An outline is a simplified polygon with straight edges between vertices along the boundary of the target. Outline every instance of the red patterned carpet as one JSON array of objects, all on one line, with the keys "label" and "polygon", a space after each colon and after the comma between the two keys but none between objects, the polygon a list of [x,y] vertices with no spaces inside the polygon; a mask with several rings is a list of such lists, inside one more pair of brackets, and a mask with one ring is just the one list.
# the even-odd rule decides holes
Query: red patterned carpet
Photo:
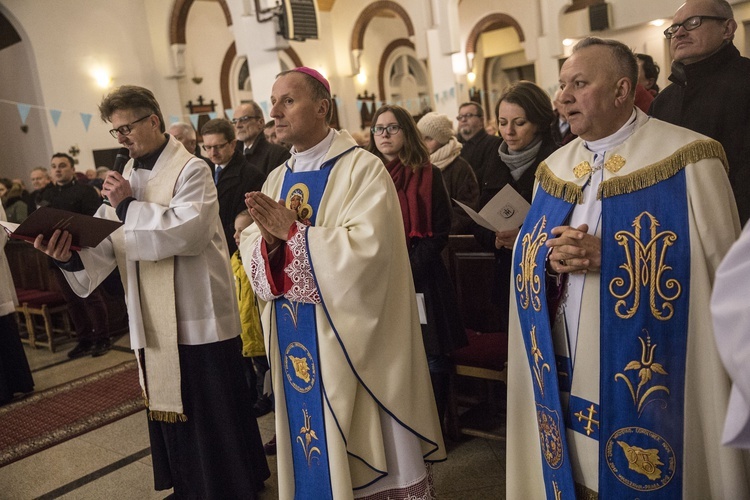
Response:
[{"label": "red patterned carpet", "polygon": [[132,360],[108,369],[32,395],[22,400],[0,408],[0,467],[144,409],[142,394],[139,384],[136,361]]}]

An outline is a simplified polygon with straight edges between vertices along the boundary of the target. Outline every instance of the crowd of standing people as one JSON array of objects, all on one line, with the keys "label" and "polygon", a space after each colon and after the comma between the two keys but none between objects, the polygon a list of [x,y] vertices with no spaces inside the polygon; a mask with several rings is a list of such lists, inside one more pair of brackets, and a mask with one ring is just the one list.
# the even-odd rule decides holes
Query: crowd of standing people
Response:
[{"label": "crowd of standing people", "polygon": [[[373,114],[368,140],[331,127],[333,95],[327,78],[305,66],[279,73],[272,88],[269,123],[258,103],[248,101],[235,108],[232,120],[215,118],[202,125],[200,149],[193,126],[179,122],[167,127],[155,96],[145,88],[125,85],[114,90],[100,102],[101,117],[130,158],[123,172],[107,171],[96,189],[76,179],[74,159],[61,152],[52,156],[50,177],[42,167],[32,170],[33,193],[0,178],[0,197],[9,219],[22,218],[39,206],[52,206],[124,223],[98,247],[74,251],[66,231],[33,245],[51,258],[51,268],[70,305],[79,343],[68,356],[103,355],[111,346],[97,286],[117,269],[127,298],[130,337],[147,403],[156,490],[172,489],[177,498],[255,498],[270,474],[264,453],[277,453],[280,498],[434,498],[430,463],[447,459],[443,433],[452,353],[468,344],[456,293],[442,256],[452,234],[470,234],[496,258],[492,300],[499,306],[501,328],[508,331],[507,498],[683,498],[750,498],[750,474],[740,447],[750,447],[750,423],[747,309],[739,299],[748,289],[748,229],[740,233],[750,215],[750,88],[740,84],[750,76],[750,63],[732,44],[737,24],[725,0],[688,0],[664,32],[673,58],[668,87],[658,89],[659,68],[647,54],[635,54],[621,42],[591,37],[579,41],[560,69],[558,90],[553,97],[531,81],[513,82],[492,106],[469,100],[458,107],[457,121],[430,111],[416,119],[400,106],[386,103]],[[494,232],[476,225],[455,201],[478,211],[509,185],[532,205],[522,227]],[[277,436],[263,448],[255,418],[274,408]],[[5,385],[0,376],[0,401],[33,390],[30,376]],[[6,321],[14,295],[0,290],[0,320]],[[9,358],[19,360],[17,343],[3,336]],[[492,110],[498,133],[487,133],[485,114]]]}]

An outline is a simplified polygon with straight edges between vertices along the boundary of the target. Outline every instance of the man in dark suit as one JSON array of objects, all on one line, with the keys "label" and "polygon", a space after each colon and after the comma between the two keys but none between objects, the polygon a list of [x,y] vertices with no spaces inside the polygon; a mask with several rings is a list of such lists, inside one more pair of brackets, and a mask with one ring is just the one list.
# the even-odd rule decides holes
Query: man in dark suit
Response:
[{"label": "man in dark suit", "polygon": [[201,130],[204,142],[203,147],[209,159],[215,164],[214,179],[218,194],[220,219],[226,238],[230,256],[237,248],[234,239],[234,219],[239,212],[246,210],[245,201],[245,193],[260,190],[265,180],[265,174],[254,166],[248,163],[242,153],[236,149],[236,141],[234,127],[227,119],[213,119],[206,123]]},{"label": "man in dark suit", "polygon": [[238,106],[234,111],[234,117],[232,121],[235,127],[237,139],[237,150],[243,153],[248,162],[267,175],[274,169],[286,161],[291,156],[288,149],[268,142],[264,134],[264,123],[263,113],[259,105],[253,101],[249,101]]}]

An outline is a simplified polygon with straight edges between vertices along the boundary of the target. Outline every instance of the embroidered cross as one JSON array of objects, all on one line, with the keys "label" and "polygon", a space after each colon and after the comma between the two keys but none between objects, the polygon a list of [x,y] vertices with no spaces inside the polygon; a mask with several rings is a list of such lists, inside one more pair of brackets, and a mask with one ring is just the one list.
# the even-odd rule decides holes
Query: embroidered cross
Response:
[{"label": "embroidered cross", "polygon": [[573,415],[577,417],[579,422],[585,420],[588,422],[584,428],[586,431],[588,437],[591,433],[595,431],[592,427],[592,423],[599,426],[599,421],[593,418],[595,413],[597,413],[594,407],[593,402],[588,409],[588,416],[585,416],[581,410]]}]

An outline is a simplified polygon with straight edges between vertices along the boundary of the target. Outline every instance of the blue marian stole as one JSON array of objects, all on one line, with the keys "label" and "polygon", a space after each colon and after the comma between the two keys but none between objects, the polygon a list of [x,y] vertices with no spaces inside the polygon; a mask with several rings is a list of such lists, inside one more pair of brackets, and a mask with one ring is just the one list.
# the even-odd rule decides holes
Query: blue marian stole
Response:
[{"label": "blue marian stole", "polygon": [[[575,487],[566,438],[566,429],[599,441],[599,492],[606,492],[606,498],[680,498],[682,494],[685,362],[687,347],[690,258],[690,244],[684,169],[652,186],[602,199],[602,261],[600,303],[600,405],[571,395],[566,408],[560,400],[560,392],[569,390],[571,382],[558,380],[545,285],[546,240],[550,238],[549,231],[567,220],[573,205],[546,192],[540,187],[519,236],[513,264],[517,306],[533,382],[545,487],[548,499],[575,498]],[[587,409],[571,416],[573,405]]]},{"label": "blue marian stole", "polygon": [[[282,297],[274,301],[281,366],[284,372],[284,388],[292,450],[296,499],[333,499],[323,407],[324,398],[320,374],[315,305],[306,303],[294,302]],[[317,213],[333,163],[317,171],[295,173],[290,170],[286,172],[281,195],[288,207],[296,210],[300,221],[309,225],[314,225]]]}]

